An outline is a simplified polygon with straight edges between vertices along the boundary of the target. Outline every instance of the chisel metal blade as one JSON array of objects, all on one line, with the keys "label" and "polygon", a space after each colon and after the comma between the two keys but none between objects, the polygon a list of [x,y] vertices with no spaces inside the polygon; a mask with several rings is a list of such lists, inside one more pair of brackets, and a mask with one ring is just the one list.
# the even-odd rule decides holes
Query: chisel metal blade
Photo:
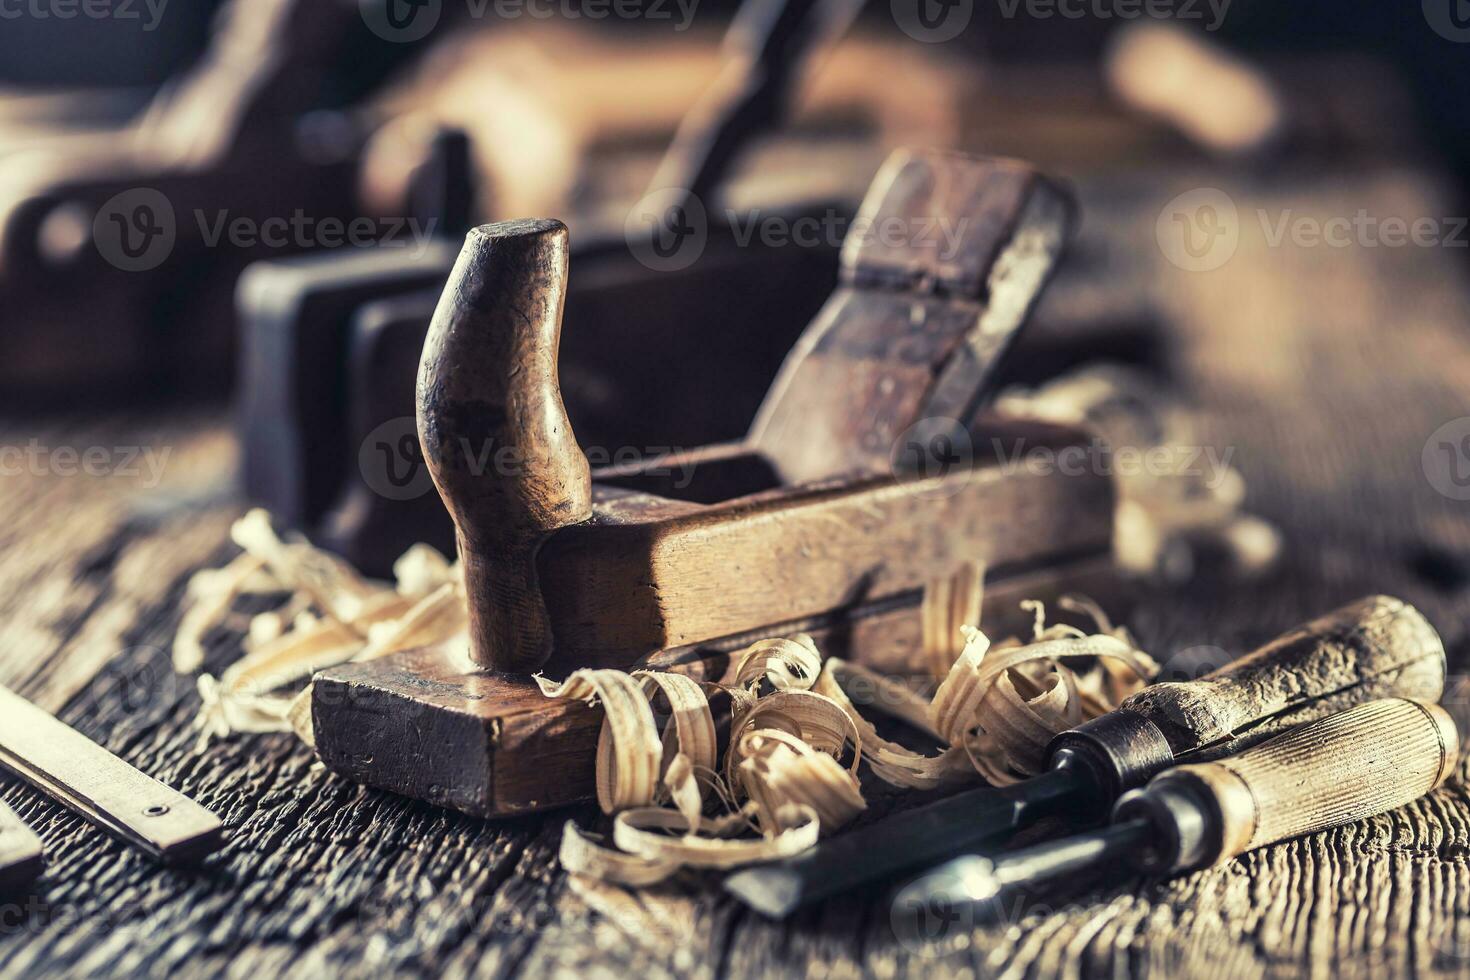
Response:
[{"label": "chisel metal blade", "polygon": [[9,807],[0,802],[0,894],[10,893],[29,885],[40,873],[43,867],[43,845],[39,838]]},{"label": "chisel metal blade", "polygon": [[217,849],[223,843],[223,827],[218,817],[194,801],[141,772],[17,694],[0,687],[0,765],[105,830],[163,862],[192,862]]},{"label": "chisel metal blade", "polygon": [[903,887],[891,904],[896,917],[941,916],[961,906],[1001,912],[1007,890],[1055,879],[1132,855],[1142,848],[1154,829],[1148,820],[1134,820],[994,858],[976,855],[959,858]]},{"label": "chisel metal blade", "polygon": [[726,879],[723,886],[749,906],[770,917],[781,918],[802,905],[835,895],[863,884],[948,857],[961,850],[1004,835],[1048,813],[1084,805],[1094,791],[1083,773],[1059,767],[1013,787],[973,789],[913,810],[904,811],[824,843],[801,856],[737,872]]}]

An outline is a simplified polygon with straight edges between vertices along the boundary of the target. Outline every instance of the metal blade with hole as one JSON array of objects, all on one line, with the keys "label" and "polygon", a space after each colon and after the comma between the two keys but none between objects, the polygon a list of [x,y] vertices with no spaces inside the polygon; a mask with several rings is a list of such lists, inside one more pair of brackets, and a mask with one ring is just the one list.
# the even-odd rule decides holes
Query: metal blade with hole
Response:
[{"label": "metal blade with hole", "polygon": [[0,687],[0,765],[115,836],[165,862],[188,862],[216,850],[223,843],[223,827],[219,818],[205,808],[140,771],[13,692]]},{"label": "metal blade with hole", "polygon": [[43,866],[43,844],[36,835],[9,807],[0,802],[0,896],[28,886],[40,873]]}]

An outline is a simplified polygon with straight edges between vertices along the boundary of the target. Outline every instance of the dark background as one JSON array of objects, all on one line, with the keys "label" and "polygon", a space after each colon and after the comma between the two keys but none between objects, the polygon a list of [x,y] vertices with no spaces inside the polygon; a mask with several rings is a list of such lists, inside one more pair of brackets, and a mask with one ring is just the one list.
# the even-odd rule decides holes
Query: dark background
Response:
[{"label": "dark background", "polygon": [[[1423,133],[1464,185],[1470,180],[1470,45],[1448,41],[1427,28],[1420,0],[1234,0],[1216,36],[1237,51],[1279,57],[1297,51],[1347,51],[1367,54],[1397,69],[1414,95]],[[119,32],[114,23],[78,17],[67,21],[24,16],[0,19],[0,82],[30,86],[156,86],[198,54],[220,0],[171,0],[156,30]],[[1089,55],[1104,42],[1110,26],[1096,21],[1008,21],[1000,15],[997,0],[976,0],[976,12],[964,37],[980,56],[1003,59]],[[379,42],[364,31],[337,91],[321,93],[324,104],[349,101],[413,51]],[[724,17],[737,5],[733,0],[700,0],[696,19],[704,23]],[[866,15],[870,25],[894,29],[883,0],[872,0]],[[602,23],[610,30],[637,31],[639,25],[610,18]],[[1470,19],[1470,3],[1465,0],[1426,0],[1458,5],[1461,21]],[[0,10],[15,10],[32,0],[3,0]],[[430,40],[450,27],[450,2],[443,20]]]}]

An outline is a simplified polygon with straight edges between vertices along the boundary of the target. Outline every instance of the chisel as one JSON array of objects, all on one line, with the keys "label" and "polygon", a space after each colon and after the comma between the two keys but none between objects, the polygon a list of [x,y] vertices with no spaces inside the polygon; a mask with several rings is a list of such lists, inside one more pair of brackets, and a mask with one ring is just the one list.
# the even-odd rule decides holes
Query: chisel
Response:
[{"label": "chisel", "polygon": [[223,842],[223,825],[213,812],[148,776],[20,696],[0,686],[0,765],[108,832],[161,861],[179,863],[195,860],[217,849]]},{"label": "chisel", "polygon": [[957,858],[901,889],[893,904],[895,915],[925,915],[990,902],[990,912],[1000,909],[1007,892],[1107,863],[1123,862],[1152,877],[1163,877],[1220,865],[1244,853],[1269,844],[1377,815],[1414,801],[1443,783],[1458,761],[1458,737],[1452,718],[1436,704],[1400,698],[1370,702],[1297,728],[1231,758],[1173,768],[1119,798],[1108,828],[1023,849],[992,859],[974,855]]},{"label": "chisel", "polygon": [[1083,824],[1101,822],[1120,795],[1175,765],[1229,756],[1296,725],[1375,699],[1396,695],[1438,701],[1445,680],[1445,652],[1436,631],[1414,607],[1388,596],[1371,596],[1346,605],[1274,640],[1249,655],[1195,681],[1156,684],[1125,700],[1117,709],[1058,736],[1051,745],[1049,770],[1011,787],[974,789],[873,823],[822,843],[799,857],[738,872],[727,879],[724,887],[756,910],[779,919],[801,905],[910,869],[928,866],[1048,816],[1061,816]]},{"label": "chisel", "polygon": [[29,885],[41,873],[43,862],[43,849],[41,841],[29,827],[5,804],[0,803],[0,897]]}]

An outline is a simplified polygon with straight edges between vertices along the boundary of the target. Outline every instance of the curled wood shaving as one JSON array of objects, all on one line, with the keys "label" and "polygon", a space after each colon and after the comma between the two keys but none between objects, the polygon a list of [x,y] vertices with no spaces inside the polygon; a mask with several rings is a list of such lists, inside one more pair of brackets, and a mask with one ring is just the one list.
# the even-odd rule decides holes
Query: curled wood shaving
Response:
[{"label": "curled wood shaving", "polygon": [[[784,808],[775,821],[781,829],[768,837],[756,839],[721,839],[695,836],[679,812],[657,808],[639,808],[619,813],[614,819],[614,843],[623,850],[651,861],[672,861],[684,866],[712,869],[728,869],[755,862],[792,856],[806,850],[816,842],[819,829],[819,817],[810,808],[797,806]],[[681,836],[671,836],[664,831],[674,831]]]},{"label": "curled wood shaving", "polygon": [[203,667],[206,637],[215,630],[239,625],[234,605],[242,596],[271,593],[287,595],[283,606],[250,617],[244,629],[243,656],[217,677],[205,673],[197,681],[204,702],[198,723],[205,739],[240,732],[296,731],[309,741],[309,696],[303,701],[301,686],[318,670],[349,662],[371,659],[411,648],[464,640],[468,622],[461,571],[432,548],[416,545],[395,563],[396,586],[367,580],[341,560],[302,541],[284,541],[276,535],[264,510],[252,510],[233,525],[230,536],[244,551],[222,569],[201,571],[191,578],[186,594],[189,603],[174,641],[174,669],[187,674]]},{"label": "curled wood shaving", "polygon": [[[866,761],[875,775],[893,785],[914,789],[932,789],[973,777],[974,771],[967,763],[963,749],[949,748],[932,757],[915,752],[881,737],[874,726],[863,717],[849,697],[843,685],[844,679],[851,676],[852,666],[834,657],[829,661],[817,685],[817,692],[840,707],[858,730]],[[925,727],[934,731],[927,722]]]},{"label": "curled wood shaving", "polygon": [[[757,736],[786,736],[801,742],[814,751],[826,754],[835,763],[850,745],[852,760],[848,771],[855,777],[861,757],[861,737],[852,717],[828,697],[806,690],[786,690],[775,692],[758,700],[738,715],[732,723],[725,770],[727,786],[736,791],[746,790],[750,779],[740,779],[737,772],[747,760],[746,753],[760,748],[762,741]],[[762,825],[763,829],[770,824],[767,819]]]},{"label": "curled wood shaving", "polygon": [[639,887],[658,883],[677,872],[681,866],[679,862],[672,860],[655,860],[600,845],[584,835],[572,820],[563,825],[563,836],[558,856],[562,867],[572,874]]},{"label": "curled wood shaving", "polygon": [[965,641],[961,631],[961,626],[978,624],[981,618],[985,567],[982,562],[968,562],[954,575],[940,577],[930,581],[925,588],[921,605],[921,637],[923,660],[935,678],[942,679],[947,675],[963,649]]},{"label": "curled wood shaving", "polygon": [[758,641],[745,649],[732,663],[728,685],[747,690],[764,678],[777,690],[803,690],[811,688],[821,670],[821,656],[812,638],[804,633],[788,638],[775,638]]},{"label": "curled wood shaving", "polygon": [[762,831],[779,833],[787,827],[786,821],[792,813],[813,812],[817,819],[818,829],[840,827],[866,808],[855,772],[856,760],[852,769],[844,769],[832,755],[816,749],[800,737],[779,730],[759,729],[742,735],[737,772],[741,785],[752,801],[757,825]]},{"label": "curled wood shaving", "polygon": [[661,769],[662,744],[644,687],[631,674],[611,669],[583,669],[575,672],[561,685],[537,675],[536,680],[543,694],[553,698],[570,698],[601,704],[605,714],[597,746],[596,781],[597,800],[603,811],[610,814],[629,807],[652,805]]},{"label": "curled wood shaving", "polygon": [[193,604],[184,614],[173,645],[172,656],[175,669],[177,673],[192,673],[203,666],[205,655],[203,636],[213,626],[225,620],[236,597],[243,592],[247,583],[265,568],[265,561],[258,556],[246,553],[236,557],[230,564],[220,570],[205,570],[191,577],[185,592]]}]

